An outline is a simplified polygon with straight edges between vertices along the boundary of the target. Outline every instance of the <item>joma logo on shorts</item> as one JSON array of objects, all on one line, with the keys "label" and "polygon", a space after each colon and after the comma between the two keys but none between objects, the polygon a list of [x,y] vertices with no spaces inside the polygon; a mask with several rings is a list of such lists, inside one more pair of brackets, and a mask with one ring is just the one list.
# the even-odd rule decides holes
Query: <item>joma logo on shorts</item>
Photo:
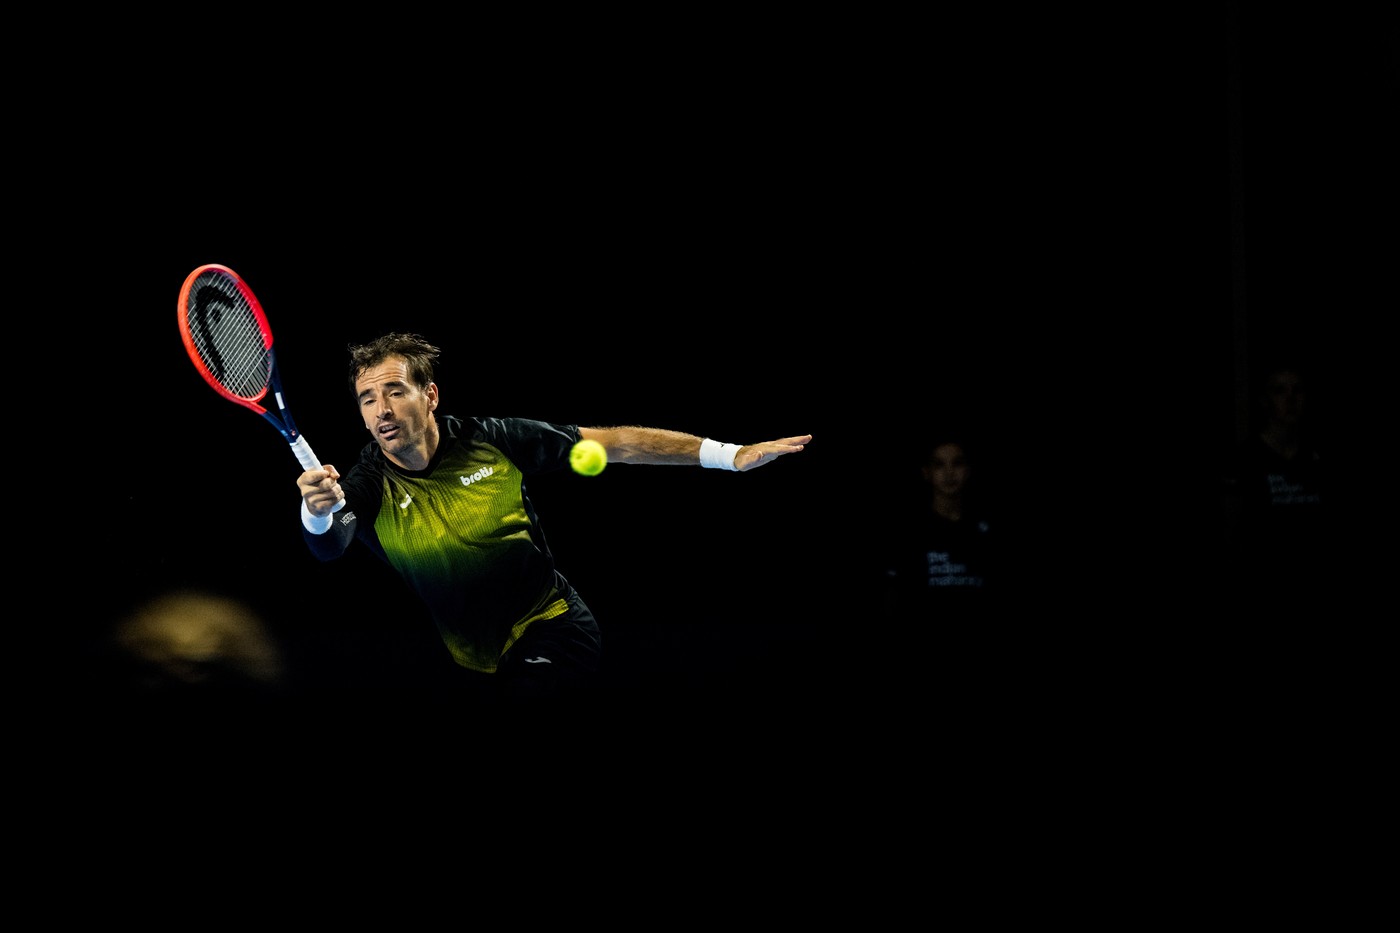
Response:
[{"label": "joma logo on shorts", "polygon": [[484,468],[468,476],[464,475],[459,477],[464,486],[469,485],[494,473],[494,467],[484,467]]}]

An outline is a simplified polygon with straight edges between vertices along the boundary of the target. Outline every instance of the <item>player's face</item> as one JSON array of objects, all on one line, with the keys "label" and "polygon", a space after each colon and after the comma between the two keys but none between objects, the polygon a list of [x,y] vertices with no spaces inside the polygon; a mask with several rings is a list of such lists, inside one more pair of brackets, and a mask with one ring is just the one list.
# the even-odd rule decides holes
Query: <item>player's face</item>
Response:
[{"label": "player's face", "polygon": [[923,468],[924,477],[937,491],[946,495],[956,495],[962,492],[969,475],[969,467],[964,449],[957,443],[946,443],[940,445],[933,450],[928,463]]},{"label": "player's face", "polygon": [[1268,381],[1267,394],[1270,415],[1276,420],[1292,423],[1300,420],[1305,402],[1305,392],[1300,374],[1290,371],[1281,371],[1272,374]]},{"label": "player's face", "polygon": [[363,372],[356,381],[356,391],[363,422],[386,455],[403,465],[414,469],[428,447],[431,422],[430,414],[437,406],[437,386],[432,382],[424,389],[413,384],[410,379],[407,362],[401,357],[389,357],[384,362]]}]

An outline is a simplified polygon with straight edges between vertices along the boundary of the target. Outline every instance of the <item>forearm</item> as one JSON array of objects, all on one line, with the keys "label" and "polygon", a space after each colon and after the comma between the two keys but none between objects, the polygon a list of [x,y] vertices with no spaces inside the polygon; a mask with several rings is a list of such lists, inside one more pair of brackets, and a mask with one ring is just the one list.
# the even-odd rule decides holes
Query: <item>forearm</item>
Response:
[{"label": "forearm", "polygon": [[329,530],[322,534],[314,534],[303,526],[302,532],[303,538],[312,554],[318,560],[324,562],[334,560],[342,556],[346,551],[353,537],[347,530],[336,524]]},{"label": "forearm", "polygon": [[637,426],[579,428],[584,437],[597,440],[607,449],[609,462],[658,465],[680,465],[693,466],[699,464],[699,453],[702,440],[700,436],[667,429]]},{"label": "forearm", "polygon": [[321,561],[329,561],[338,558],[346,551],[354,537],[355,517],[352,513],[342,521],[335,521],[333,513],[323,516],[316,516],[309,512],[304,500],[301,509],[301,521],[304,540],[314,556]]}]

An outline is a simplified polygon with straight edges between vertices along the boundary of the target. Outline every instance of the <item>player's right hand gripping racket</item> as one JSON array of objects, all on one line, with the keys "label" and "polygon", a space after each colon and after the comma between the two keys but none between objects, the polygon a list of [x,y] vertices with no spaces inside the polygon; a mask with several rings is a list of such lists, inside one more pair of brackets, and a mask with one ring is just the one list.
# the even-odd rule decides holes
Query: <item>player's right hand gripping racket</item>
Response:
[{"label": "player's right hand gripping racket", "polygon": [[[264,416],[282,435],[305,470],[322,469],[322,465],[303,436],[298,432],[283,392],[273,346],[273,335],[260,303],[247,283],[230,268],[216,264],[205,264],[192,271],[185,280],[179,297],[178,320],[184,345],[199,374],[222,397]],[[276,414],[260,404],[271,388],[278,409]],[[338,510],[345,504],[342,499],[332,510]]]}]

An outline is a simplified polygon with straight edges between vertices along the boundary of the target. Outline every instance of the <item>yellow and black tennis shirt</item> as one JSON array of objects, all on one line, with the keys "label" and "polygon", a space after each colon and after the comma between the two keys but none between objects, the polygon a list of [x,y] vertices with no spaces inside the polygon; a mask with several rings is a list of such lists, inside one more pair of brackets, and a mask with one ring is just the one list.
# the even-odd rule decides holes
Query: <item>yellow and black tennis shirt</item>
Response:
[{"label": "yellow and black tennis shirt", "polygon": [[525,489],[526,477],[567,468],[570,450],[581,437],[577,426],[514,418],[467,418],[439,415],[440,444],[431,464],[423,471],[407,471],[390,462],[375,443],[367,444],[356,464],[340,480],[347,504],[335,515],[331,530],[319,536],[302,529],[313,554],[322,561],[339,557],[357,538],[393,567],[426,604],[447,647],[458,664],[477,671],[494,672],[502,655],[534,620],[560,615],[567,607],[556,585],[556,567]]}]

